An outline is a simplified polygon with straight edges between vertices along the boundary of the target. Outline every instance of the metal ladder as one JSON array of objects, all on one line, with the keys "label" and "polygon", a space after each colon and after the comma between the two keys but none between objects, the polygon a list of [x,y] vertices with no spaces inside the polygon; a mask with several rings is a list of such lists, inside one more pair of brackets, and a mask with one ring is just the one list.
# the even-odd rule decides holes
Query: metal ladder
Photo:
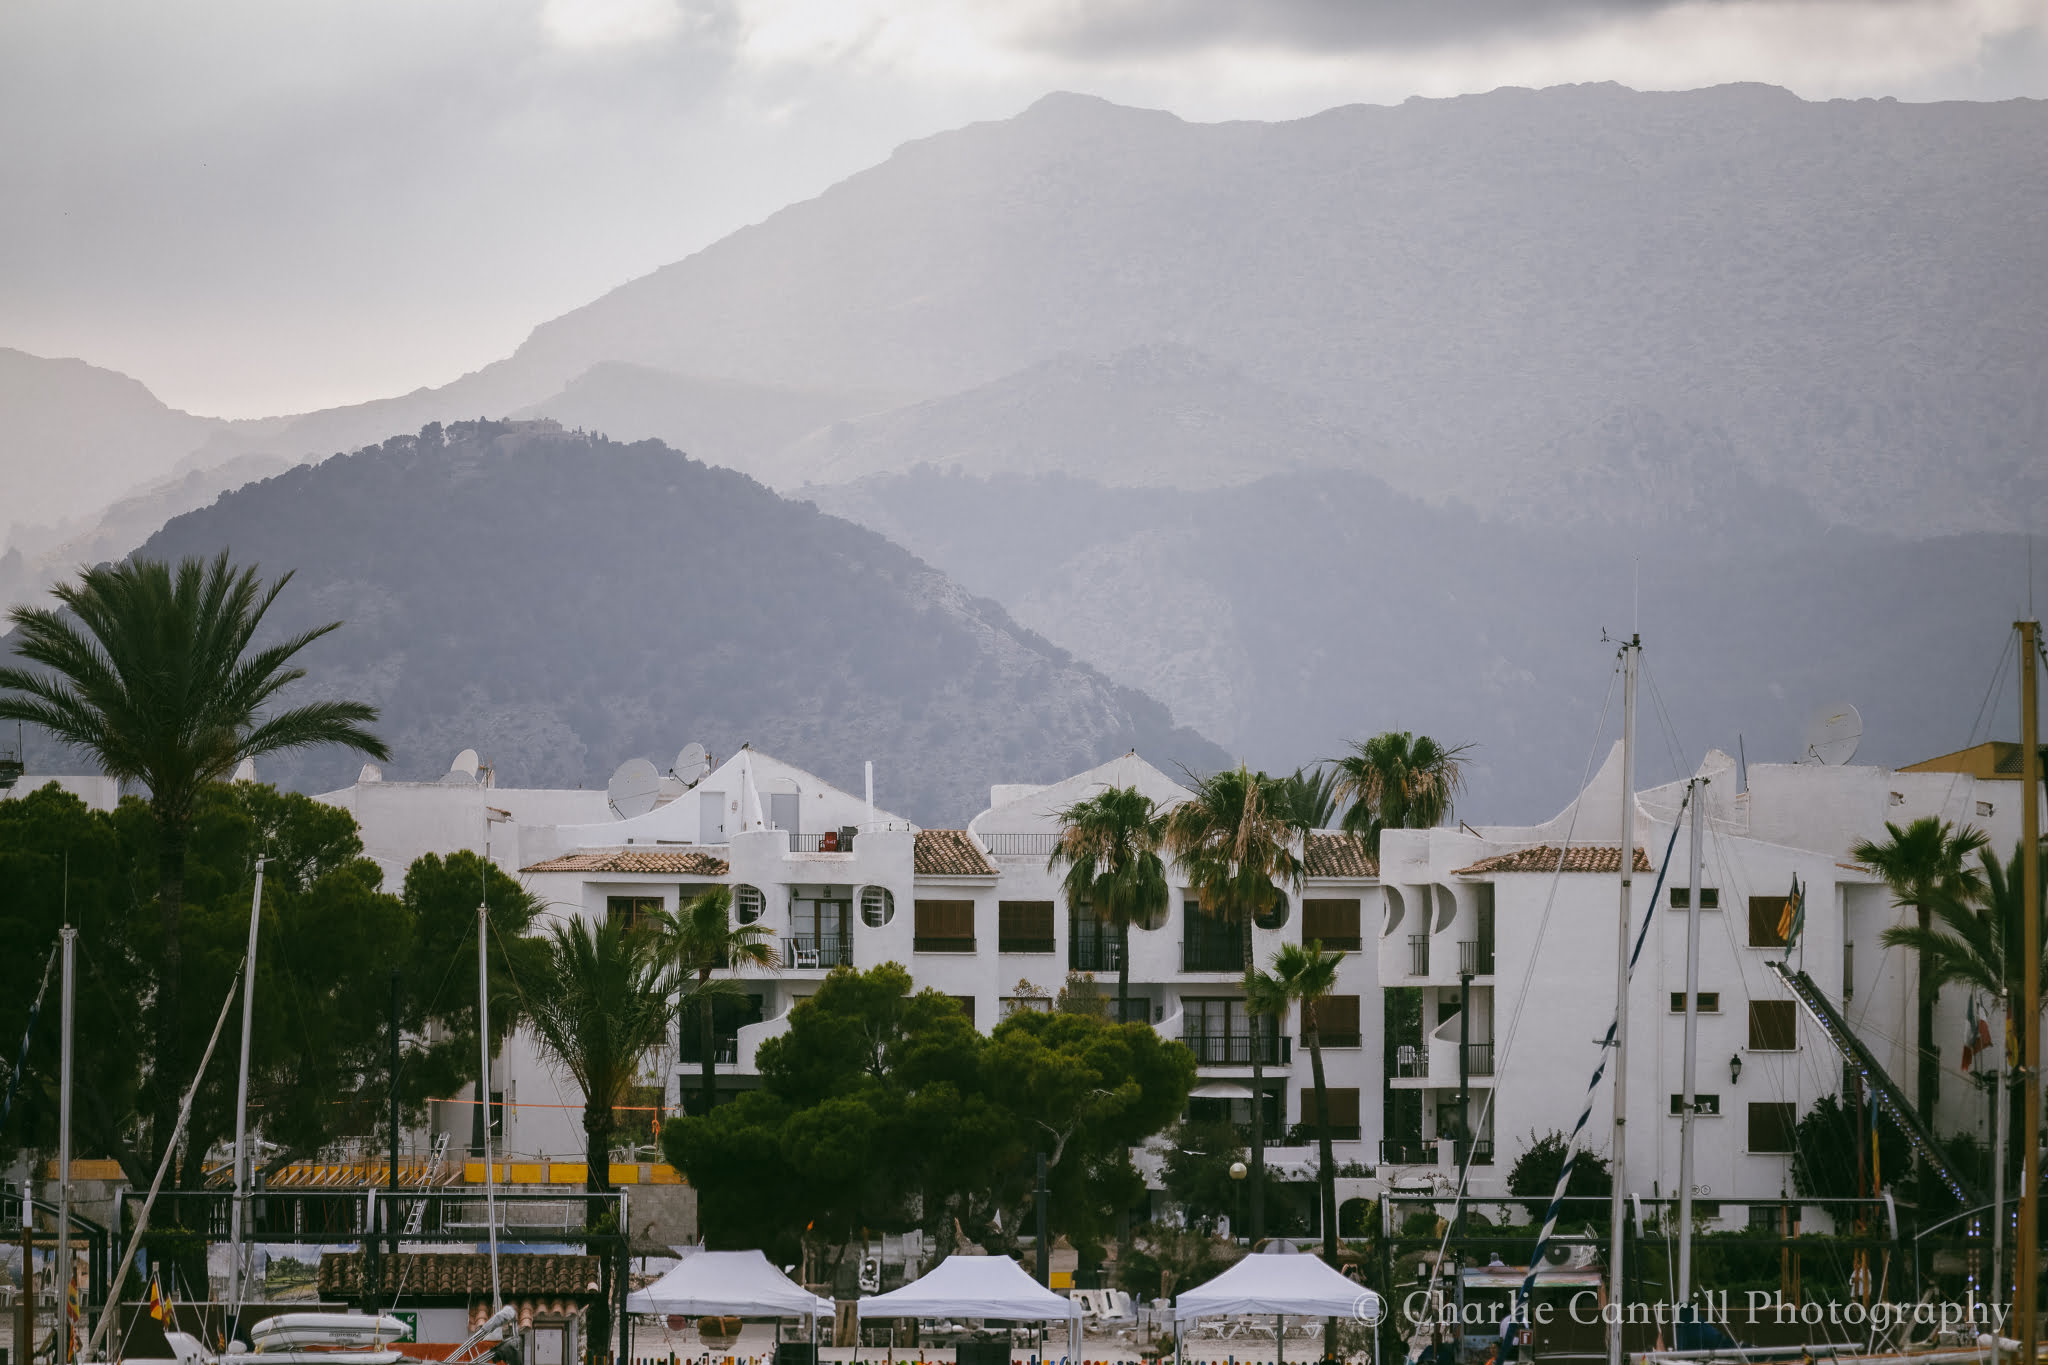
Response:
[{"label": "metal ladder", "polygon": [[[450,1135],[446,1130],[436,1134],[428,1165],[422,1179],[422,1185],[432,1185],[439,1177],[450,1143]],[[428,1201],[423,1195],[415,1199],[406,1224],[406,1234],[415,1236],[422,1231]]]}]

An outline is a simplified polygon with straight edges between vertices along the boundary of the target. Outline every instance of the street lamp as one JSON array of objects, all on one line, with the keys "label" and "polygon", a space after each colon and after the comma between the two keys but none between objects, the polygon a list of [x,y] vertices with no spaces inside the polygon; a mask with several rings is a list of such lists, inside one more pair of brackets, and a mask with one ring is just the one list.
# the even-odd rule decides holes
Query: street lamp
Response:
[{"label": "street lamp", "polygon": [[1729,1065],[1729,1072],[1731,1085],[1738,1083],[1743,1067],[1743,1061],[1739,1054],[1731,1054]]}]

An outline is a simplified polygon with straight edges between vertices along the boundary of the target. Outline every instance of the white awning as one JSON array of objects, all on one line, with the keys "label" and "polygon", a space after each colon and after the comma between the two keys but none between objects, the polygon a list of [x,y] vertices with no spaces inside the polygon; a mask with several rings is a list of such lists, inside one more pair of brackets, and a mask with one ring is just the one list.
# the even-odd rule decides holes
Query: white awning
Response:
[{"label": "white awning", "polygon": [[1173,1312],[1177,1321],[1207,1316],[1251,1314],[1309,1317],[1377,1317],[1385,1307],[1376,1293],[1351,1280],[1314,1255],[1250,1254],[1211,1281],[1179,1295]]},{"label": "white awning", "polygon": [[741,1251],[701,1251],[687,1257],[651,1285],[628,1296],[628,1312],[685,1316],[830,1317],[835,1305],[809,1292],[788,1278],[757,1249]]},{"label": "white awning", "polygon": [[856,1310],[861,1318],[990,1318],[1017,1321],[1078,1321],[1080,1305],[1043,1287],[1007,1256],[950,1256],[919,1279],[889,1293],[859,1299]]},{"label": "white awning", "polygon": [[1240,1083],[1227,1081],[1209,1081],[1189,1091],[1190,1098],[1213,1099],[1248,1100],[1252,1098],[1252,1091],[1249,1086]]}]

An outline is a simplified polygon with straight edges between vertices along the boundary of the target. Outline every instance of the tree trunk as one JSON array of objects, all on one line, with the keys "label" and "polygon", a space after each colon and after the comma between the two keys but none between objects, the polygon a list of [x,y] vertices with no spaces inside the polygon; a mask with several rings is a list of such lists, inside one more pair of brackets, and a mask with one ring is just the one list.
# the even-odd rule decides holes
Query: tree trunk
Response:
[{"label": "tree trunk", "polygon": [[[1263,1189],[1264,1167],[1262,1018],[1247,1008],[1246,1013],[1253,1078],[1251,1110],[1249,1220],[1248,1234],[1254,1248],[1263,1235]],[[1241,920],[1241,934],[1245,969],[1249,970],[1253,962],[1253,920],[1248,906]]]},{"label": "tree trunk", "polygon": [[701,994],[703,989],[709,983],[709,970],[700,971],[700,994],[698,1000],[700,1059],[700,1083],[699,1106],[701,1114],[709,1116],[715,1106],[717,1087],[715,1065],[715,1040],[712,1001]]},{"label": "tree trunk", "polygon": [[[1917,1078],[1916,1103],[1922,1122],[1932,1129],[1934,1122],[1934,1111],[1938,1098],[1940,1063],[1938,1054],[1932,1046],[1935,1007],[1938,994],[1938,984],[1927,970],[1927,962],[1922,958],[1918,963],[1916,1040]],[[1920,929],[1925,934],[1931,926],[1931,907],[1923,904],[1915,906]]]},{"label": "tree trunk", "polygon": [[176,1125],[181,1090],[188,1082],[182,1023],[182,959],[181,926],[187,838],[185,822],[170,812],[156,807],[153,811],[158,828],[159,917],[162,940],[158,952],[156,1002],[155,1055],[151,1082],[154,1093],[151,1109],[150,1162],[152,1169],[162,1160]]},{"label": "tree trunk", "polygon": [[1119,950],[1117,1023],[1128,1022],[1129,950],[1129,924],[1127,919],[1119,923]]},{"label": "tree trunk", "polygon": [[[586,1156],[586,1194],[592,1196],[608,1195],[612,1190],[609,1169],[609,1140],[615,1118],[609,1107],[600,1109],[587,1104],[584,1113]],[[610,1205],[610,1201],[591,1197],[586,1202],[586,1229],[595,1229]]]},{"label": "tree trunk", "polygon": [[[1316,1096],[1319,1152],[1319,1192],[1322,1205],[1323,1243],[1324,1261],[1333,1269],[1338,1268],[1337,1202],[1335,1192],[1335,1170],[1319,1031],[1312,1021],[1313,1002],[1303,1001],[1303,1040],[1311,1055],[1313,1084]],[[1338,1319],[1329,1316],[1324,1324],[1324,1355],[1326,1359],[1334,1358]]]}]

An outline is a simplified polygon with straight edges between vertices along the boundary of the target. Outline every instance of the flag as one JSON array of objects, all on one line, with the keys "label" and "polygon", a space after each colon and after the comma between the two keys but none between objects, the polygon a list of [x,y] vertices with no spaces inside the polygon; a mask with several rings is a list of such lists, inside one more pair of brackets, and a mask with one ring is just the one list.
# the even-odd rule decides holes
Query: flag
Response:
[{"label": "flag", "polygon": [[1791,887],[1782,910],[1778,926],[1778,933],[1785,951],[1789,955],[1803,926],[1804,910],[1804,890],[1795,873],[1792,878]]},{"label": "flag", "polygon": [[82,1302],[80,1290],[74,1270],[66,1288],[66,1329],[70,1343],[69,1358],[76,1360],[82,1343],[78,1340],[82,1314]]},{"label": "flag", "polygon": [[160,1281],[160,1274],[156,1269],[152,1268],[147,1297],[149,1316],[159,1322],[168,1324],[171,1320],[170,1307],[163,1293]]},{"label": "flag", "polygon": [[1965,1072],[1970,1071],[1977,1057],[1991,1048],[1993,1042],[1987,1019],[1979,1012],[1976,994],[1972,992],[1969,997],[1966,1027],[1966,1040],[1962,1054],[1961,1069]]}]

